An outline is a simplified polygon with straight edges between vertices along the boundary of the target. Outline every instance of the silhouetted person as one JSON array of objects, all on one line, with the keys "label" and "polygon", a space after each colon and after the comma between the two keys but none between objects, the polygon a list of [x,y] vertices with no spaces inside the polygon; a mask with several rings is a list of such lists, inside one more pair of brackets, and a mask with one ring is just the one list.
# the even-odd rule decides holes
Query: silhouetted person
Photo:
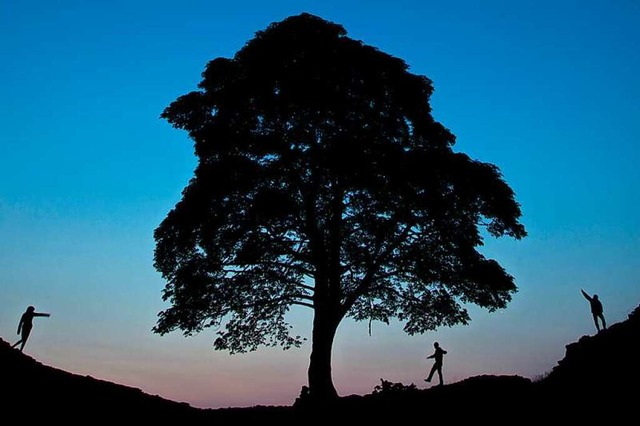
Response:
[{"label": "silhouetted person", "polygon": [[599,319],[602,323],[602,328],[606,330],[606,322],[603,313],[603,308],[602,304],[599,299],[597,294],[594,294],[591,298],[585,291],[581,289],[583,295],[590,303],[591,312],[593,316],[594,322],[598,332],[600,332],[600,328]]},{"label": "silhouetted person", "polygon": [[439,376],[439,383],[442,387],[443,383],[442,369],[443,359],[443,355],[448,352],[440,347],[438,342],[434,342],[434,346],[435,350],[433,354],[427,357],[428,360],[432,358],[436,360],[433,366],[427,379],[425,379],[426,382],[430,382],[435,372],[437,371]]},{"label": "silhouetted person", "polygon": [[31,330],[33,326],[33,317],[48,317],[51,315],[48,313],[41,313],[35,312],[35,308],[30,305],[22,315],[18,327],[17,334],[21,335],[21,339],[11,347],[15,347],[20,343],[20,351],[22,352],[25,345],[30,334]]}]

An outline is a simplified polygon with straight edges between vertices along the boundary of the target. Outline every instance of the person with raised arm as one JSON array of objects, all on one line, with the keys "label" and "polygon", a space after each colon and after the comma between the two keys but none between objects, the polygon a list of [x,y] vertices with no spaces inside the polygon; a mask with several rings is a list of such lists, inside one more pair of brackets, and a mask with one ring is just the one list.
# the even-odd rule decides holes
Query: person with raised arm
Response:
[{"label": "person with raised arm", "polygon": [[603,314],[603,306],[597,294],[590,296],[583,290],[581,289],[583,295],[589,302],[591,311],[596,328],[599,333],[601,329],[599,322],[600,319],[603,329],[606,329],[606,323],[605,318]]}]

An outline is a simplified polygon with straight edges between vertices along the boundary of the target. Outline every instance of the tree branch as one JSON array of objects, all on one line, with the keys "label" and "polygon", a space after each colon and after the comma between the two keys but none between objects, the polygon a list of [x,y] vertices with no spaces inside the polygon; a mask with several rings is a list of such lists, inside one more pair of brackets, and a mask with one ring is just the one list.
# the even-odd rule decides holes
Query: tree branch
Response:
[{"label": "tree branch", "polygon": [[366,293],[374,281],[375,275],[379,267],[384,261],[387,256],[404,240],[411,230],[413,226],[412,224],[407,224],[401,233],[400,236],[390,243],[382,253],[379,253],[382,245],[376,249],[376,254],[377,258],[374,258],[371,263],[365,276],[360,283],[352,293],[346,296],[342,305],[343,312],[347,312],[359,297]]},{"label": "tree branch", "polygon": [[315,289],[314,287],[299,283],[297,283],[296,286],[310,291],[315,291]]},{"label": "tree branch", "polygon": [[301,299],[306,300],[313,301],[313,298],[309,296],[301,294],[294,294],[292,295],[285,295],[277,298],[269,299],[264,299],[251,304],[247,304],[240,306],[243,308],[252,308],[269,305],[275,305],[281,302],[285,301],[293,304],[305,306],[313,308],[313,305],[297,300],[289,300],[292,299]]},{"label": "tree branch", "polygon": [[[245,270],[252,265],[279,266],[296,270],[306,276],[313,277],[313,271],[310,270],[300,265],[293,265],[289,263],[273,261],[259,261],[257,262],[243,263],[229,262],[224,264],[225,266],[241,268],[240,270]],[[230,269],[224,269],[225,272],[238,272],[238,270]]]},{"label": "tree branch", "polygon": [[307,307],[313,309],[316,307],[312,304],[303,302],[291,302],[292,305],[295,305]]}]

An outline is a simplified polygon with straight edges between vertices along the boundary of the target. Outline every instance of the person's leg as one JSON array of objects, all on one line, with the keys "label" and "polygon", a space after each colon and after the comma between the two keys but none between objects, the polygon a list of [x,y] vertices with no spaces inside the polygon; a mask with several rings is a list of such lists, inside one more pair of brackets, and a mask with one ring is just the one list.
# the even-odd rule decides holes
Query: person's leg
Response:
[{"label": "person's leg", "polygon": [[25,345],[30,334],[30,331],[32,331],[28,328],[23,328],[21,343],[20,351],[22,352]]},{"label": "person's leg", "polygon": [[439,379],[439,383],[441,387],[443,384],[442,367],[443,366],[439,365],[437,371],[438,371]]},{"label": "person's leg", "polygon": [[18,340],[14,345],[13,343],[12,348],[14,348],[21,343],[22,343],[22,339]]},{"label": "person's leg", "polygon": [[599,333],[600,329],[600,326],[598,320],[598,315],[594,313],[593,315],[593,319],[597,330]]},{"label": "person's leg", "polygon": [[601,320],[603,329],[606,329],[607,328],[605,318],[603,314],[599,314],[599,316]]},{"label": "person's leg", "polygon": [[425,380],[428,382],[430,382],[433,376],[437,369],[437,365],[435,364],[434,364],[427,379]]}]

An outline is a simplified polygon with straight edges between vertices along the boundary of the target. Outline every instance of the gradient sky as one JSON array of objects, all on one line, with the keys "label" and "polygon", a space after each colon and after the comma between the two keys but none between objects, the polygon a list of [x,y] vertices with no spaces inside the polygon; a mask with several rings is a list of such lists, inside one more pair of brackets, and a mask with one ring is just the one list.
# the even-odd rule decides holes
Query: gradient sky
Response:
[{"label": "gradient sky", "polygon": [[[113,381],[198,407],[291,405],[306,380],[310,343],[286,352],[276,347],[238,356],[212,350],[213,331],[185,339],[179,331],[162,337],[151,332],[157,313],[166,306],[160,297],[164,282],[153,267],[153,231],[178,200],[196,164],[190,139],[158,117],[173,99],[194,89],[208,60],[231,56],[266,25],[306,11],[344,26],[350,36],[407,61],[411,71],[434,80],[433,115],[457,136],[456,150],[499,166],[522,206],[528,237],[521,241],[506,239],[488,241],[482,252],[498,260],[515,278],[519,291],[507,309],[492,314],[471,307],[471,325],[440,329],[420,336],[406,336],[399,324],[373,323],[370,337],[365,323],[345,321],[338,330],[333,359],[334,382],[341,395],[370,393],[381,379],[421,386],[433,360],[425,360],[436,340],[448,351],[444,364],[445,381],[452,382],[480,374],[517,374],[534,379],[551,370],[564,355],[565,345],[596,331],[580,289],[601,295],[608,323],[622,321],[640,302],[640,54],[640,3],[636,0],[427,1],[423,0],[221,1],[96,0],[25,1],[5,0],[0,3],[0,270],[0,338],[14,343],[18,319],[28,304],[53,316],[37,319],[25,352],[45,364],[80,374]],[[311,312],[295,309],[290,316],[296,332],[310,338]]]}]

